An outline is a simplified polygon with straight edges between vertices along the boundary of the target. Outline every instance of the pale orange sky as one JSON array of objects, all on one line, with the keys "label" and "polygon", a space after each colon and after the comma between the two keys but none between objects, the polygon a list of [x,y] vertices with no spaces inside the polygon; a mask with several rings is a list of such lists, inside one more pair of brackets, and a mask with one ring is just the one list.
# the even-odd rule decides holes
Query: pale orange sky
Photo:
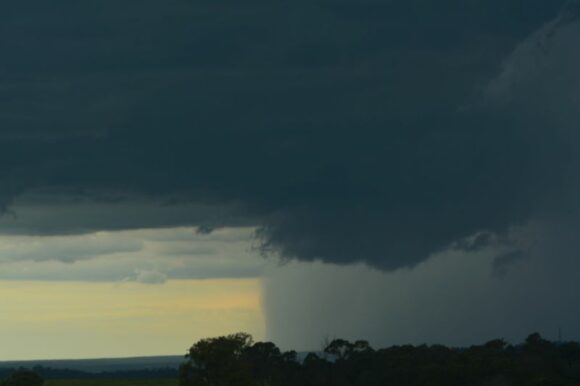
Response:
[{"label": "pale orange sky", "polygon": [[159,285],[150,285],[133,282],[112,283],[23,281],[0,281],[0,360],[142,356],[157,355],[181,355],[198,339],[241,331],[250,333],[257,339],[263,339],[265,328],[261,302],[260,283],[258,279],[212,279],[208,280],[171,280]]}]

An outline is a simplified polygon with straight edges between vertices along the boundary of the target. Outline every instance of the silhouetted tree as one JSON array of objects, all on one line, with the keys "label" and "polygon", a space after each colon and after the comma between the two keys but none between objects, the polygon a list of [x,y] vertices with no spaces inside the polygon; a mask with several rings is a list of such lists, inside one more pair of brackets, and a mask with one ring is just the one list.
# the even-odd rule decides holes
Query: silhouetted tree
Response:
[{"label": "silhouetted tree", "polygon": [[194,344],[186,355],[188,361],[180,367],[180,386],[239,386],[252,385],[250,370],[240,358],[244,350],[252,344],[252,338],[249,334],[243,333],[238,333],[230,335],[213,338],[203,339]]},{"label": "silhouetted tree", "polygon": [[441,345],[397,346],[375,350],[365,341],[350,342],[342,339],[333,339],[324,349],[324,358],[315,353],[309,353],[302,363],[296,362],[296,352],[283,353],[272,342],[260,342],[253,344],[250,336],[246,334],[237,334],[229,336],[202,340],[192,346],[187,356],[188,362],[182,366],[181,385],[186,386],[385,386],[580,386],[580,346],[576,343],[555,344],[544,339],[538,334],[531,334],[522,345],[512,346],[503,340],[497,339],[463,349],[453,349]]},{"label": "silhouetted tree", "polygon": [[340,360],[347,359],[350,355],[354,349],[354,345],[346,340],[340,339],[333,339],[330,343],[324,350],[324,352],[333,356],[336,360]]},{"label": "silhouetted tree", "polygon": [[242,359],[247,365],[254,379],[260,383],[265,384],[271,384],[275,375],[281,371],[283,360],[281,351],[272,342],[259,342],[244,349],[242,355]]}]

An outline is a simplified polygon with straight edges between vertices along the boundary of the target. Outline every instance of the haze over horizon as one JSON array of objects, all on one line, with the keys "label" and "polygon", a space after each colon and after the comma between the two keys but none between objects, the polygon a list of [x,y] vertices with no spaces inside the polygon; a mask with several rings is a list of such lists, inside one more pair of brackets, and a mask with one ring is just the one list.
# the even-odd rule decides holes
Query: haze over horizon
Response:
[{"label": "haze over horizon", "polygon": [[0,5],[1,48],[0,77],[0,360],[138,356],[181,354],[197,339],[241,331],[252,333],[256,340],[272,340],[285,349],[319,350],[326,338],[367,339],[374,345],[437,343],[462,346],[502,337],[516,344],[535,330],[548,338],[580,339],[580,262],[578,258],[580,221],[580,2],[567,0],[445,0],[297,0],[291,3],[272,1],[98,0],[91,2],[25,0]]}]

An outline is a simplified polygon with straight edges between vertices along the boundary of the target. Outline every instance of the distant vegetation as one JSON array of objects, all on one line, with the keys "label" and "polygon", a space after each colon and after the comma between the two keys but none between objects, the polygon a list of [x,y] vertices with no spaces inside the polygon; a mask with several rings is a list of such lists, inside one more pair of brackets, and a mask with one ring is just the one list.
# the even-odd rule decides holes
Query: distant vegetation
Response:
[{"label": "distant vegetation", "polygon": [[76,370],[54,369],[37,366],[31,369],[0,369],[0,386],[178,386],[177,369],[140,370],[91,373]]},{"label": "distant vegetation", "polygon": [[7,377],[2,381],[2,386],[43,386],[44,380],[40,375],[35,372],[31,370],[25,369],[19,369],[14,371]]},{"label": "distant vegetation", "polygon": [[513,346],[500,339],[467,348],[450,348],[440,345],[396,346],[374,350],[366,341],[349,342],[341,339],[332,340],[320,353],[310,353],[302,360],[297,360],[297,353],[293,351],[283,352],[271,342],[253,342],[252,337],[244,332],[232,335],[203,339],[194,344],[188,351],[178,373],[175,369],[111,372],[94,374],[71,370],[60,370],[37,367],[32,369],[0,370],[0,386],[359,386],[580,386],[580,346],[577,342],[556,343],[545,340],[538,334],[530,334],[523,344]]},{"label": "distant vegetation", "polygon": [[12,372],[0,382],[0,386],[178,386],[178,381],[176,377],[168,378],[159,378],[151,377],[147,378],[147,373],[142,373],[143,378],[123,378],[122,373],[90,374],[85,374],[88,378],[84,377],[79,379],[49,379],[45,381],[41,375],[35,371],[28,369],[17,369]]},{"label": "distant vegetation", "polygon": [[91,380],[84,379],[80,380],[50,380],[46,382],[44,386],[178,386],[178,382],[177,379],[151,379],[147,380],[143,379],[95,379]]},{"label": "distant vegetation", "polygon": [[180,367],[180,386],[580,386],[580,345],[574,342],[556,343],[545,340],[538,334],[531,334],[522,345],[513,346],[500,339],[463,349],[454,349],[439,345],[429,346],[397,346],[375,350],[365,341],[350,342],[338,338],[329,343],[322,354],[311,353],[301,362],[297,361],[296,351],[282,352],[272,343],[253,343],[251,336],[244,333],[200,340],[191,347],[186,357],[187,361]]}]

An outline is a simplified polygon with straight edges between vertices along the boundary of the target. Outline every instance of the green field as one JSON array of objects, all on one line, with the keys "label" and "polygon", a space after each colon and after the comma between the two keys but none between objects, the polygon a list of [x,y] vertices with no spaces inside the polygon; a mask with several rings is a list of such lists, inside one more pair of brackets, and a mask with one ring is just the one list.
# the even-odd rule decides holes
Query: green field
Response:
[{"label": "green field", "polygon": [[116,379],[112,380],[49,380],[45,382],[45,386],[177,386],[179,381],[170,379],[136,380],[129,380]]}]

